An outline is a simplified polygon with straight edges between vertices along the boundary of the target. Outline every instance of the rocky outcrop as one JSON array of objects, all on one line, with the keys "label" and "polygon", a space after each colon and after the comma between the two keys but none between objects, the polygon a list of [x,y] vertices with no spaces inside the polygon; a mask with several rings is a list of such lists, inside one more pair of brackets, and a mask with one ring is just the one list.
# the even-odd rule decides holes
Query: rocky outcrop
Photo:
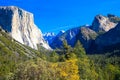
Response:
[{"label": "rocky outcrop", "polygon": [[78,35],[77,34],[77,38],[83,45],[83,46],[88,53],[89,48],[93,45],[92,44],[98,35],[97,33],[89,28],[85,27],[82,27],[81,29],[80,27],[80,31]]},{"label": "rocky outcrop", "polygon": [[91,27],[90,28],[95,31],[98,32],[105,31],[106,32],[115,27],[117,23],[115,23],[111,21],[110,21],[109,17],[106,17],[101,15],[97,15],[94,19],[94,20]]},{"label": "rocky outcrop", "polygon": [[5,6],[1,7],[0,8],[0,26],[5,30],[10,33],[13,38],[19,42],[26,45],[31,47],[37,49],[37,45],[40,45],[47,49],[51,49],[50,48],[43,38],[42,35],[41,31],[38,28],[34,23],[34,21],[33,14],[26,11],[24,11],[24,10],[14,6],[10,6],[4,7]]}]

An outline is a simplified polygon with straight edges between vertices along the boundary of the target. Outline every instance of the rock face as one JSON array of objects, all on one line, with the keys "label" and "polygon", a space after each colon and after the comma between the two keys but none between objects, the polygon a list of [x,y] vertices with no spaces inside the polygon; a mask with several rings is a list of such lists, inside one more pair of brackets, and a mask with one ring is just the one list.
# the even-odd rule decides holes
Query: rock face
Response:
[{"label": "rock face", "polygon": [[88,53],[89,48],[93,45],[92,44],[98,35],[96,32],[87,27],[81,27],[78,35],[77,34],[77,38],[83,45],[83,46]]},{"label": "rock face", "polygon": [[110,21],[109,18],[110,17],[106,17],[101,15],[97,15],[94,19],[93,23],[92,24],[91,29],[97,32],[103,31],[107,32],[108,31],[116,26],[116,23]]},{"label": "rock face", "polygon": [[26,11],[24,11],[24,10],[14,6],[9,6],[5,7],[0,7],[0,26],[5,30],[9,32],[14,39],[21,43],[31,47],[37,49],[37,45],[40,45],[47,49],[51,49],[50,48],[43,38],[42,35],[41,31],[40,31],[34,23],[33,14]]},{"label": "rock face", "polygon": [[114,28],[110,30],[104,34],[99,36],[99,37],[96,38],[95,43],[98,47],[99,50],[102,50],[104,46],[105,47],[110,46],[110,45],[114,45],[118,43],[120,43],[120,23],[118,23],[118,25]]}]

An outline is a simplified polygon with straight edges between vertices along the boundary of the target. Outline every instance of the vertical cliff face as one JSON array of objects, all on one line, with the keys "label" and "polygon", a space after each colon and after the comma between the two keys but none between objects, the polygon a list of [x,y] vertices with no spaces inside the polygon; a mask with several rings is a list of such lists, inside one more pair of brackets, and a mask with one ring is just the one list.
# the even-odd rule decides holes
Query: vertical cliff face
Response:
[{"label": "vertical cliff face", "polygon": [[42,35],[41,31],[40,31],[34,23],[33,14],[23,10],[17,7],[13,6],[8,6],[6,7],[0,7],[0,26],[5,30],[9,32],[14,39],[21,43],[31,47],[37,49],[37,45],[40,45],[47,49],[51,49],[50,48],[43,38]]}]

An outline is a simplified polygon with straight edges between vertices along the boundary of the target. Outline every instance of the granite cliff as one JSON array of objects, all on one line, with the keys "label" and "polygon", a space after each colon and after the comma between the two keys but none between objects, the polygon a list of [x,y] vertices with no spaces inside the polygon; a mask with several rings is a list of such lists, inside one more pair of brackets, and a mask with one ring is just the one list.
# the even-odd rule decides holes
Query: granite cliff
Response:
[{"label": "granite cliff", "polygon": [[49,45],[47,44],[42,36],[42,34],[40,30],[34,23],[34,21],[33,14],[22,9],[14,6],[1,6],[0,9],[0,26],[9,33],[12,37],[13,38],[17,41],[21,43],[31,47],[35,49],[37,49],[37,45],[38,45],[45,47],[43,48],[50,49]]}]

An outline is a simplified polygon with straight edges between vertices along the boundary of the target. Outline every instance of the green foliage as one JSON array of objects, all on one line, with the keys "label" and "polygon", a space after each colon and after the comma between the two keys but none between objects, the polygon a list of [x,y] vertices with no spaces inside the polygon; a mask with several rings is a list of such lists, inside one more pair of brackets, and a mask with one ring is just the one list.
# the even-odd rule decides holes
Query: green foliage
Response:
[{"label": "green foliage", "polygon": [[61,53],[59,60],[59,61],[63,61],[71,59],[71,58],[76,56],[75,54],[74,56],[73,49],[71,48],[72,47],[68,45],[67,42],[68,41],[63,41],[63,50],[62,48],[60,55]]},{"label": "green foliage", "polygon": [[50,54],[49,59],[50,62],[58,62],[59,58],[59,55],[54,51],[53,50]]},{"label": "green foliage", "polygon": [[85,56],[86,53],[85,50],[79,40],[78,40],[74,48],[74,51],[73,51],[77,56],[78,57],[80,58]]},{"label": "green foliage", "polygon": [[55,72],[53,68],[51,68],[51,65],[49,63],[38,58],[39,59],[33,60],[32,60],[24,62],[24,65],[23,63],[19,65],[16,71],[13,79],[16,80],[56,80],[54,79],[55,75],[54,77],[55,73]]},{"label": "green foliage", "polygon": [[79,74],[81,78],[81,80],[97,80],[98,76],[98,75],[95,70],[94,65],[95,64],[91,61],[89,59],[87,56],[85,51],[81,43],[79,42],[81,41],[77,41],[77,42],[74,48],[73,52],[77,55],[78,59],[78,64]]},{"label": "green foliage", "polygon": [[22,62],[23,62],[32,58],[34,58],[39,55],[40,57],[40,52],[37,51],[32,49],[33,48],[27,47],[24,45],[23,45],[11,38],[11,36],[10,36],[6,33],[2,31],[0,31],[0,80],[9,80],[13,75],[16,70],[17,65]]},{"label": "green foliage", "polygon": [[64,41],[63,42],[63,54],[69,54],[71,51],[71,47],[68,45],[66,40]]},{"label": "green foliage", "polygon": [[66,58],[64,54],[62,54],[61,56],[60,54],[59,61],[62,62],[66,61]]},{"label": "green foliage", "polygon": [[89,55],[90,60],[92,60],[93,61],[95,65],[95,69],[98,74],[98,79],[101,80],[120,80],[120,57],[118,56],[109,56],[110,53],[105,54],[107,55]]},{"label": "green foliage", "polygon": [[18,67],[16,72],[13,78],[13,80],[79,80],[78,69],[77,65],[76,64],[76,60],[69,60],[65,62],[55,63],[50,63],[42,60],[38,58],[37,59],[24,62],[24,64],[20,64]]},{"label": "green foliage", "polygon": [[38,50],[35,50],[27,46],[21,44],[10,37],[7,33],[0,31],[0,80],[120,80],[120,63],[119,48],[110,53],[106,53],[103,55],[86,55],[86,53],[81,43],[78,40],[74,48],[71,48],[69,45],[68,46],[66,41],[63,42],[63,49],[56,51],[49,51],[42,48],[40,46]]}]

